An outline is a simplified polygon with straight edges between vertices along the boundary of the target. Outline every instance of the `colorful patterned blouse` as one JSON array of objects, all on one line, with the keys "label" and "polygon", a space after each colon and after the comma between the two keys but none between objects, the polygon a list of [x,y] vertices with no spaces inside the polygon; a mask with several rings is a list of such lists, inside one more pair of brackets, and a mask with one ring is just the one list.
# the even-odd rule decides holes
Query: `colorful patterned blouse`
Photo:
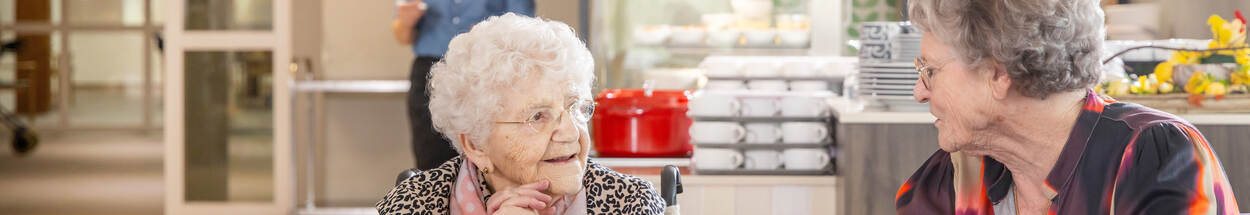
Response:
[{"label": "colorful patterned blouse", "polygon": [[[1192,125],[1171,114],[1133,104],[1102,100],[1090,90],[1083,112],[1079,116],[1066,144],[1045,182],[1051,202],[1049,214],[1238,214],[1238,208],[1224,171],[1215,154],[1200,132]],[[977,214],[1014,213],[1014,203],[1009,196],[1013,181],[1009,170],[1001,163],[989,157],[972,156],[938,150],[901,186],[896,197],[896,206],[899,214]]]}]

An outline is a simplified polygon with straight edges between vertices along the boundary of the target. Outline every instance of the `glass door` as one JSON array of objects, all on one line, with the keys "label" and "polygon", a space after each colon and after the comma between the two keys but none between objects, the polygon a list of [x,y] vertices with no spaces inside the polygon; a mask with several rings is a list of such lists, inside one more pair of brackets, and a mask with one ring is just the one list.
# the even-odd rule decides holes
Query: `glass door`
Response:
[{"label": "glass door", "polygon": [[22,116],[25,124],[37,131],[120,131],[124,130],[155,131],[161,127],[161,92],[159,87],[162,83],[160,48],[163,26],[162,0],[0,0],[0,43],[9,47],[5,54],[0,54],[0,107]]},{"label": "glass door", "polygon": [[290,129],[290,119],[290,94],[288,87],[292,79],[288,66],[291,58],[290,0],[167,0],[165,29],[165,59],[166,83],[164,87],[166,214],[291,214],[294,209],[294,175]]}]

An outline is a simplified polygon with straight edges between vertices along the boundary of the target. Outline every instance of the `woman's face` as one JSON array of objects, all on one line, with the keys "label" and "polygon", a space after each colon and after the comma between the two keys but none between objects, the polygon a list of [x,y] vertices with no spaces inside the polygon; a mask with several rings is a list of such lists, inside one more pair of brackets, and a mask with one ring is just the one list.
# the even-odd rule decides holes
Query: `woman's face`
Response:
[{"label": "woman's face", "polygon": [[497,174],[519,185],[546,180],[550,181],[549,194],[565,195],[574,193],[581,188],[583,176],[587,161],[587,153],[590,139],[586,126],[585,118],[576,116],[577,112],[570,111],[570,105],[582,100],[568,93],[567,84],[536,84],[542,81],[518,81],[519,90],[510,95],[501,95],[502,111],[496,116],[492,131],[482,149],[493,168],[491,174]]},{"label": "woman's face", "polygon": [[913,90],[915,98],[918,102],[929,104],[930,111],[937,119],[935,125],[939,132],[939,145],[941,149],[950,152],[955,152],[974,147],[983,146],[986,132],[982,132],[990,127],[991,117],[989,113],[993,101],[989,72],[974,71],[973,67],[964,62],[954,55],[951,48],[929,33],[925,33],[922,38],[921,49],[921,56],[924,65],[917,65],[917,68],[927,67],[929,72],[921,72],[922,80],[918,80]]}]

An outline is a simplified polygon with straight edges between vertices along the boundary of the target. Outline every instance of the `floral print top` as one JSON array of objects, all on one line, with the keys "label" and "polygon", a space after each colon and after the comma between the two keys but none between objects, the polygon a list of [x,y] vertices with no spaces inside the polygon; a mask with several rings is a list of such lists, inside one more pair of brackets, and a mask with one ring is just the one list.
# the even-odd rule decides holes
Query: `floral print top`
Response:
[{"label": "floral print top", "polygon": [[[1090,89],[1085,104],[1055,165],[1044,182],[1051,200],[1049,214],[1238,214],[1238,207],[1223,168],[1213,150],[1199,131],[1191,124],[1173,115],[1134,104],[1103,100]],[[995,207],[1010,206],[1008,195],[1013,182],[1010,172],[1003,164],[989,157],[965,155],[938,150],[901,186],[896,195],[896,205],[898,214],[995,214]]]}]

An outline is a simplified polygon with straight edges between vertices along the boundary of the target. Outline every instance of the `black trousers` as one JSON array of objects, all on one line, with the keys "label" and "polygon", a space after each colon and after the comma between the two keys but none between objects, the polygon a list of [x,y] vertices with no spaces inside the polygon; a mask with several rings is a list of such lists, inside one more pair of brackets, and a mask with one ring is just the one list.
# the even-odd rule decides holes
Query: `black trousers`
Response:
[{"label": "black trousers", "polygon": [[441,59],[430,57],[417,57],[413,62],[410,75],[411,86],[407,98],[407,107],[412,139],[412,149],[416,166],[420,170],[426,170],[435,168],[454,157],[458,155],[447,140],[432,126],[429,104],[429,96],[426,90],[429,72],[432,66]]}]

